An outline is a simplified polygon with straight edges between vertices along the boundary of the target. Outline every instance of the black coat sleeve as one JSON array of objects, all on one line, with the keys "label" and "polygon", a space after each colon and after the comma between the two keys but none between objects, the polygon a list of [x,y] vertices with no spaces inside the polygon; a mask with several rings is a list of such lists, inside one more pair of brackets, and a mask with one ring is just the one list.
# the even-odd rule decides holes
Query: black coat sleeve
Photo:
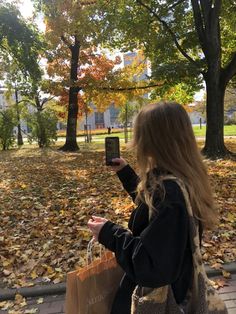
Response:
[{"label": "black coat sleeve", "polygon": [[135,172],[130,166],[131,165],[126,165],[124,168],[117,172],[118,177],[120,180],[124,188],[132,198],[133,200],[134,202],[136,197],[136,192],[137,186],[139,182],[139,178],[137,174]]},{"label": "black coat sleeve", "polygon": [[188,236],[188,218],[187,211],[183,203],[169,203],[166,205],[159,206],[159,215],[154,218],[139,236],[134,237],[131,232],[109,221],[104,225],[99,234],[99,241],[107,248],[115,253],[118,262],[130,278],[137,284],[148,287],[158,287],[175,282],[178,277],[182,264]]}]

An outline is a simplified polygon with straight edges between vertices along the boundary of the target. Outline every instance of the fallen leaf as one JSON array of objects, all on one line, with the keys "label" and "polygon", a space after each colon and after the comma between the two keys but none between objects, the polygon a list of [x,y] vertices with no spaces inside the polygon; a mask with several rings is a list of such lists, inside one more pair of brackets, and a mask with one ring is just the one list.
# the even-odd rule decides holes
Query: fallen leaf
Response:
[{"label": "fallen leaf", "polygon": [[44,300],[44,298],[40,298],[37,300],[37,304],[42,304]]}]

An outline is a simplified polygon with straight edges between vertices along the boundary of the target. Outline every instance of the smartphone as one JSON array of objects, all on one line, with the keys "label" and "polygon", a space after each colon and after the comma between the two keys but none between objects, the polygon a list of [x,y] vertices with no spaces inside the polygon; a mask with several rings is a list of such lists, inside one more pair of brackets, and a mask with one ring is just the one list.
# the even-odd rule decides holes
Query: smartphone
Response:
[{"label": "smartphone", "polygon": [[116,163],[112,162],[112,159],[115,158],[120,158],[120,150],[119,137],[106,137],[105,140],[105,146],[106,164],[108,166],[112,166],[119,165],[119,163]]}]

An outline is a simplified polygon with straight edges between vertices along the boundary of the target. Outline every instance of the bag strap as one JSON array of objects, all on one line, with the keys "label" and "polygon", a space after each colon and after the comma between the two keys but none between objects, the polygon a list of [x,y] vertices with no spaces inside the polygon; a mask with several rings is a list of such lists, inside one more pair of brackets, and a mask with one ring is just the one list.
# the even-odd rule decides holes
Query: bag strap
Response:
[{"label": "bag strap", "polygon": [[201,273],[206,280],[208,278],[207,277],[202,259],[202,257],[200,249],[199,226],[196,217],[194,217],[192,206],[190,201],[189,194],[183,181],[180,179],[172,175],[166,175],[160,177],[160,180],[172,180],[176,182],[180,188],[183,194],[188,213],[189,219],[189,234],[191,249],[192,250],[193,262],[194,269],[197,270],[197,273]]}]

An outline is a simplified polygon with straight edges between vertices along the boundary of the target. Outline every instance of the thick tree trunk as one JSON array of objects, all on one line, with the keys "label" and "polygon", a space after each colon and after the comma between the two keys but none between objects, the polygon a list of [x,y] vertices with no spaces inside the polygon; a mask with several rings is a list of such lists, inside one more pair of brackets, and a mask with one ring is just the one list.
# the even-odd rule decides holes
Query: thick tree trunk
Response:
[{"label": "thick tree trunk", "polygon": [[65,145],[61,148],[61,150],[66,151],[75,151],[79,150],[79,147],[76,140],[77,132],[77,126],[78,106],[78,92],[77,88],[71,87],[70,86],[69,97],[69,104],[68,111],[67,126],[66,137],[66,141]]},{"label": "thick tree trunk", "polygon": [[215,72],[215,73],[209,71],[208,75],[206,77],[207,101],[206,109],[207,113],[207,117],[206,138],[205,145],[203,149],[203,154],[207,157],[214,159],[224,157],[229,153],[224,144],[224,100],[225,90],[226,86],[220,81],[220,74]]},{"label": "thick tree trunk", "polygon": [[20,120],[17,121],[19,121],[17,127],[17,144],[18,146],[22,146],[23,144],[23,139],[22,135],[21,128]]},{"label": "thick tree trunk", "polygon": [[207,72],[203,71],[202,73],[206,82],[207,96],[207,125],[205,146],[203,152],[206,156],[213,159],[215,158],[224,157],[229,153],[224,144],[224,97],[227,84],[227,78],[225,74],[223,76],[224,69],[222,69],[222,56],[221,39],[220,20],[220,16],[222,1],[218,0],[214,1],[214,5],[212,5],[212,1],[205,1],[191,0],[193,10],[195,26],[201,47],[204,54],[207,67]]},{"label": "thick tree trunk", "polygon": [[68,113],[67,122],[66,141],[65,145],[61,148],[61,150],[66,151],[75,151],[79,150],[79,147],[76,140],[77,134],[77,127],[78,105],[78,95],[79,89],[77,86],[73,86],[77,80],[77,74],[79,57],[80,47],[79,43],[75,35],[75,43],[74,45],[70,47],[71,53],[71,67],[70,78],[72,86],[70,86],[69,93],[69,100]]},{"label": "thick tree trunk", "polygon": [[37,115],[37,120],[39,129],[38,130],[38,144],[40,148],[42,148],[46,146],[47,146],[47,139],[45,127],[43,122],[41,114],[42,114],[42,110],[38,110]]}]

